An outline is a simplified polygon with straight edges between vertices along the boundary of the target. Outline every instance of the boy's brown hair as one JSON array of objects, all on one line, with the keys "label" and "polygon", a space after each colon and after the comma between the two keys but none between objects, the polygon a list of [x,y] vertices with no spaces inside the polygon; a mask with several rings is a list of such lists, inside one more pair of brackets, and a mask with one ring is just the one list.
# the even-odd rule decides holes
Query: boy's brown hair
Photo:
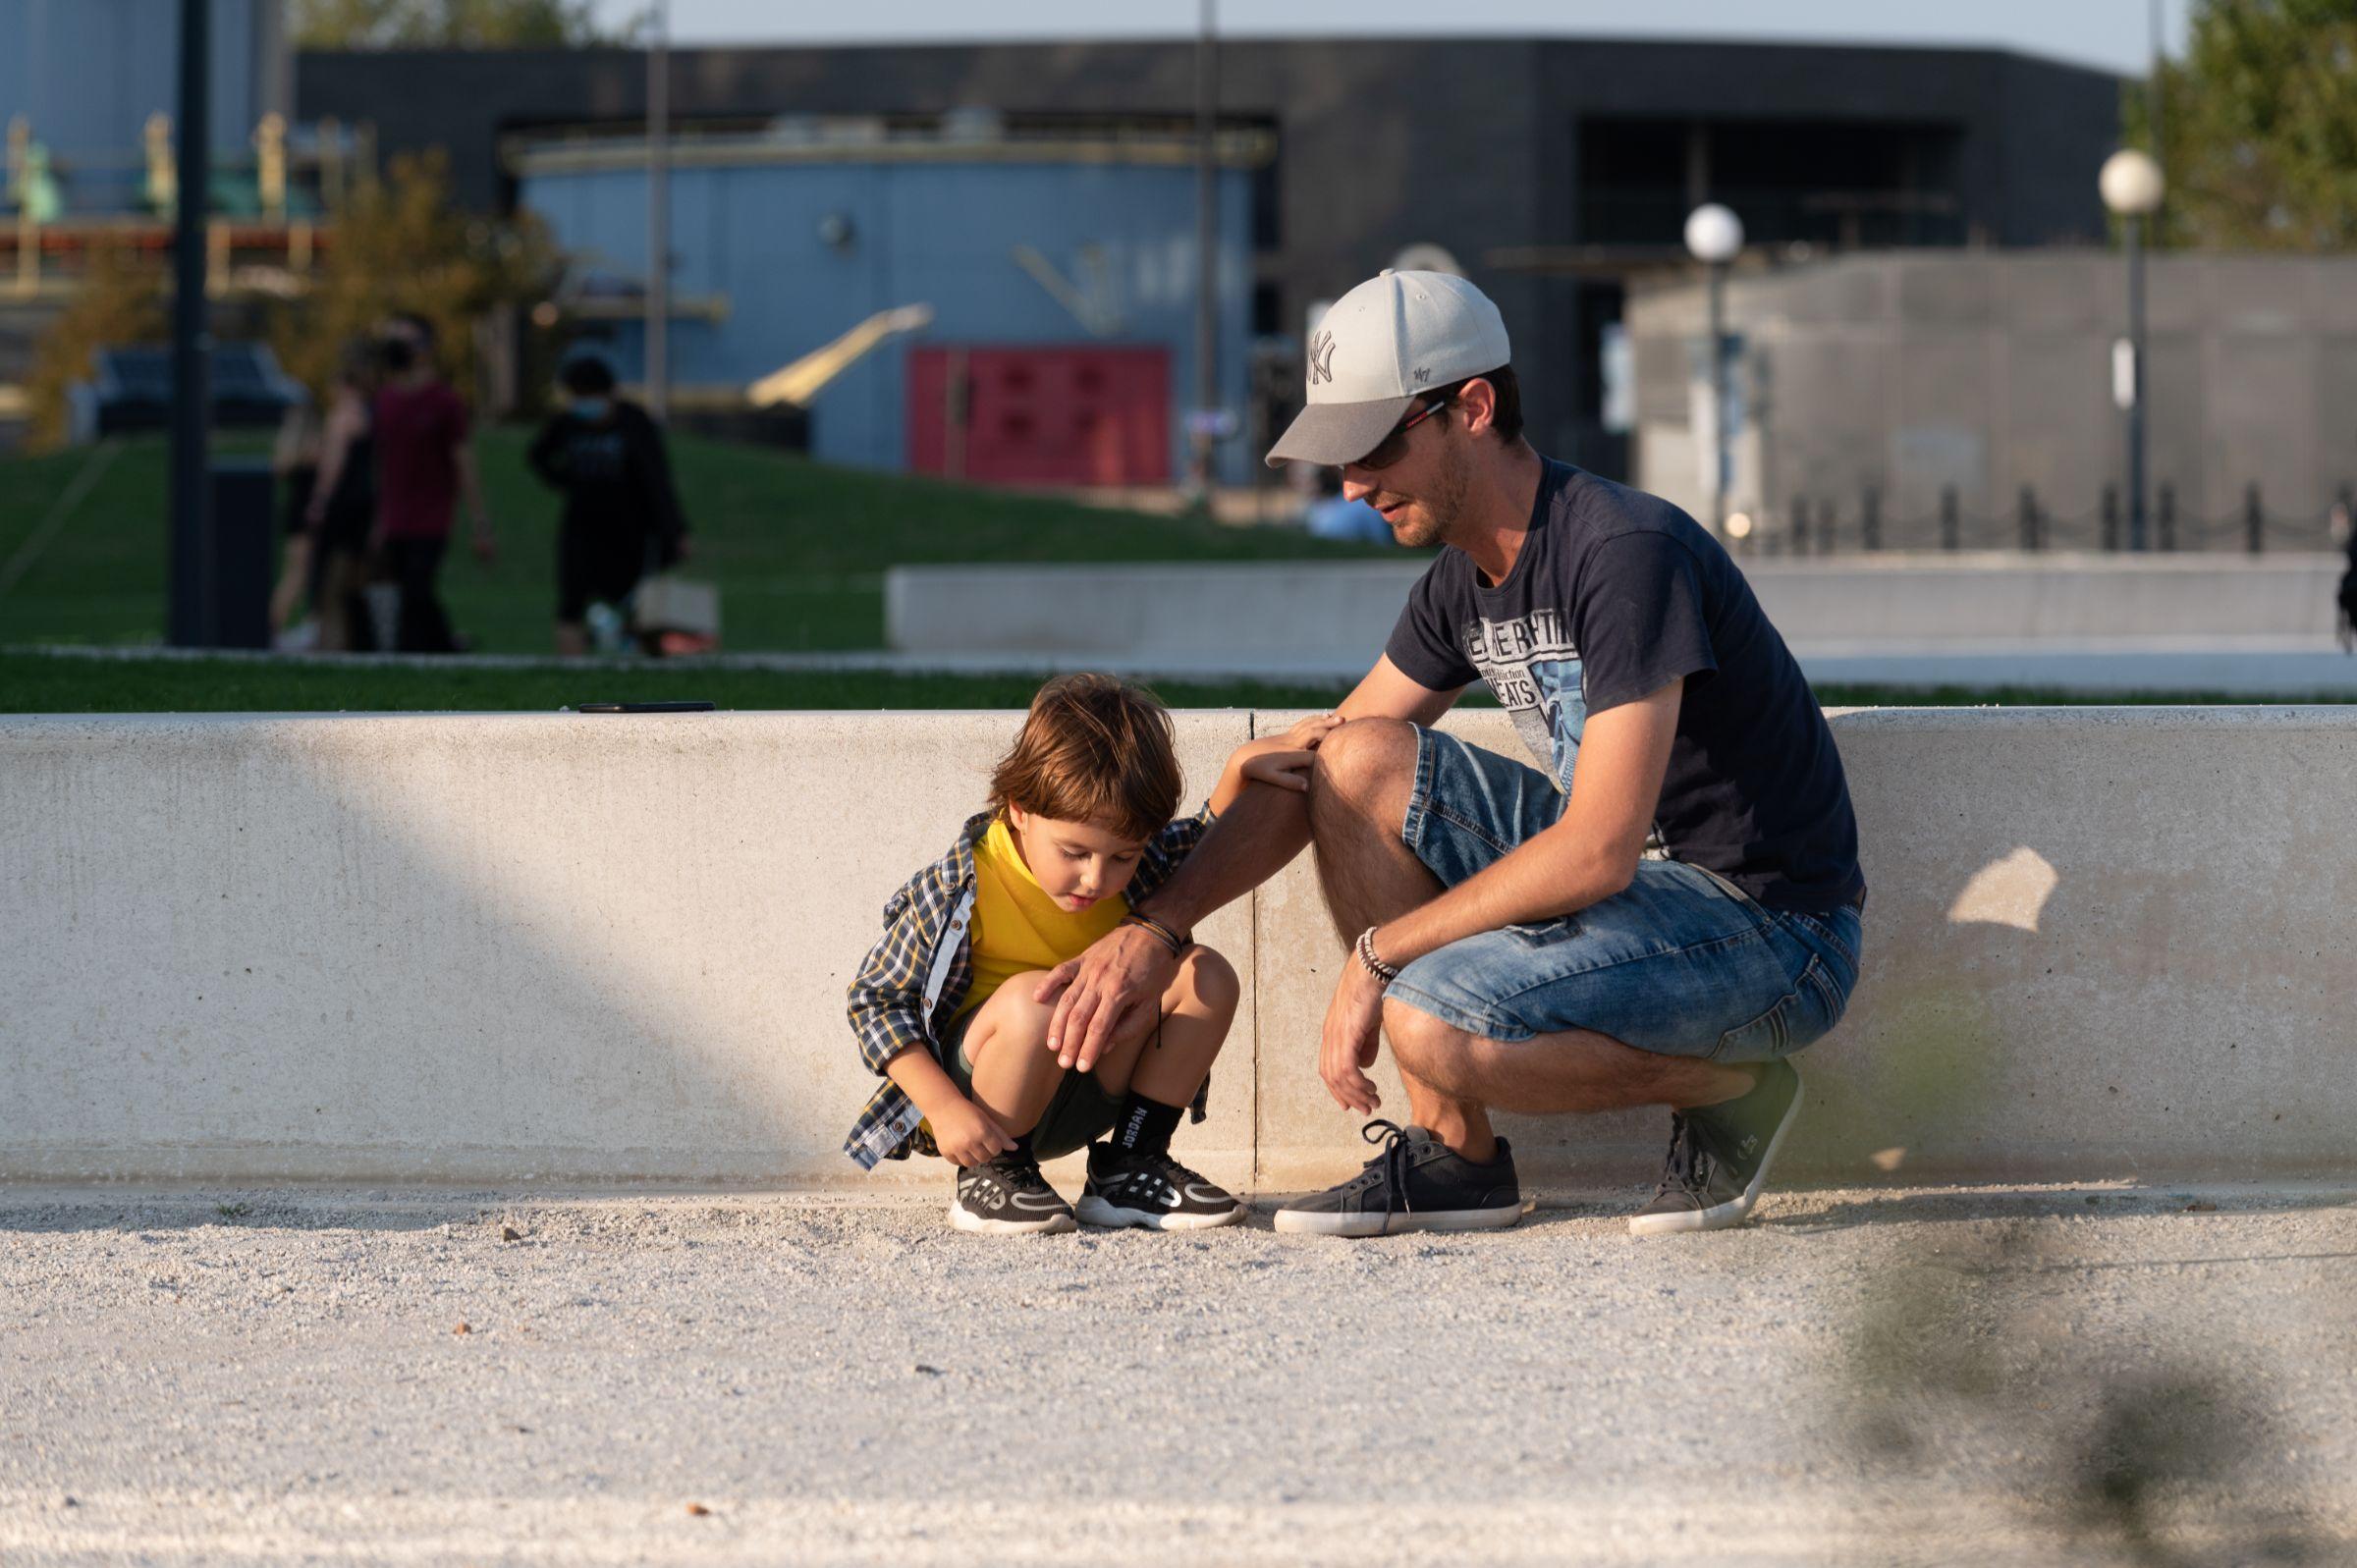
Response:
[{"label": "boy's brown hair", "polygon": [[1170,713],[1150,692],[1103,674],[1081,673],[1051,679],[1036,694],[1015,744],[992,773],[990,806],[1001,813],[1010,803],[1048,819],[1094,824],[1126,838],[1143,841],[1161,830],[1175,816],[1181,786]]}]

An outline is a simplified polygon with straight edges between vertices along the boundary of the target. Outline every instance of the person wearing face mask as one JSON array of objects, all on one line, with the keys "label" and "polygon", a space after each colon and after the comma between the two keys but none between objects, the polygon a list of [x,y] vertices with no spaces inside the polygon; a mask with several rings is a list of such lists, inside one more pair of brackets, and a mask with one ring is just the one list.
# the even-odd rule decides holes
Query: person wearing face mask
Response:
[{"label": "person wearing face mask", "polygon": [[617,398],[614,371],[602,357],[584,352],[566,361],[558,377],[567,405],[538,434],[527,454],[532,471],[564,497],[558,543],[558,597],[555,637],[558,654],[572,658],[589,651],[588,617],[591,604],[618,606],[627,601],[650,567],[665,569],[687,558],[686,527],[674,486],[660,428],[638,406]]},{"label": "person wearing face mask", "polygon": [[411,312],[392,318],[380,351],[386,379],[374,396],[373,438],[378,472],[376,514],[369,541],[370,551],[399,585],[398,650],[443,654],[462,648],[438,594],[438,576],[462,498],[472,519],[472,554],[486,566],[496,557],[495,541],[471,447],[467,406],[435,366],[436,333],[430,321]]}]

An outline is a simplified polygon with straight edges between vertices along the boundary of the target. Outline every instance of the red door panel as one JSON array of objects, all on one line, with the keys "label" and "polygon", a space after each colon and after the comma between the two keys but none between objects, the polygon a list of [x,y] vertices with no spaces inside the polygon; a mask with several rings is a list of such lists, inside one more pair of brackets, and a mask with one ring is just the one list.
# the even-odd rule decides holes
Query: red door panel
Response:
[{"label": "red door panel", "polygon": [[907,365],[907,460],[911,470],[989,484],[1101,486],[1155,485],[1170,482],[1169,352],[1162,348],[1076,346],[1007,348],[930,346],[909,351]]}]

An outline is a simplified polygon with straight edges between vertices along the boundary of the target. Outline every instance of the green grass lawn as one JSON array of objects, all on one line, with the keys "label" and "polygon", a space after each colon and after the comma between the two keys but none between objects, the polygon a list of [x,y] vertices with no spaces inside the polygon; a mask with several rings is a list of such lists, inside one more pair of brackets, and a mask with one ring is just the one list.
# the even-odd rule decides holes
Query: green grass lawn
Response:
[{"label": "green grass lawn", "polygon": [[[679,436],[672,440],[680,486],[693,534],[693,571],[722,585],[728,646],[733,650],[866,649],[883,644],[882,572],[892,565],[978,561],[1182,561],[1357,557],[1393,553],[1391,547],[1321,542],[1290,528],[1247,528],[1104,510],[919,478],[839,468],[780,453]],[[0,643],[151,644],[162,640],[167,558],[167,449],[160,437],[126,441],[27,573],[0,596]],[[482,430],[476,444],[501,553],[486,567],[456,547],[443,572],[445,595],[458,626],[485,652],[544,654],[551,646],[557,502],[525,469],[526,429]],[[94,454],[80,450],[46,457],[0,460],[0,568],[37,530]]]},{"label": "green grass lawn", "polygon": [[[837,709],[1022,708],[1040,682],[1038,676],[917,676],[862,671],[776,672],[652,664],[568,668],[494,669],[189,658],[104,658],[0,652],[0,712],[43,713],[550,711],[586,702],[703,700],[734,710]],[[2234,702],[2248,699],[2192,694],[2096,698],[2023,689],[1908,691],[1828,685],[1817,693],[1827,706],[2080,705],[2093,703]],[[1173,707],[1320,707],[1340,699],[1345,682],[1152,682]],[[1466,697],[1466,706],[1496,706],[1478,687]]]}]

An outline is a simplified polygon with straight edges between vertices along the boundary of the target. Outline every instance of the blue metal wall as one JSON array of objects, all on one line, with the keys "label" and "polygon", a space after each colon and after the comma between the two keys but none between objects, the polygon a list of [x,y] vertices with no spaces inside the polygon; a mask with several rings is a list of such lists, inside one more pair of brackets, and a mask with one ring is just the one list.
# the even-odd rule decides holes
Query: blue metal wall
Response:
[{"label": "blue metal wall", "polygon": [[[801,162],[674,170],[674,298],[722,295],[731,308],[724,323],[679,319],[671,331],[674,384],[746,384],[834,338],[877,310],[923,301],[937,312],[927,333],[884,345],[825,389],[812,411],[813,452],[830,461],[898,469],[905,459],[904,365],[910,343],[1155,345],[1170,351],[1174,416],[1194,404],[1195,176],[1190,168],[1112,164],[891,161],[887,163]],[[643,279],[647,256],[643,170],[526,174],[521,201],[546,218],[562,244],[611,274]],[[1230,169],[1220,176],[1219,355],[1223,405],[1246,407],[1249,336],[1249,176]],[[1082,250],[1098,247],[1117,329],[1096,338],[1011,255],[1027,243],[1069,280],[1083,284]],[[621,374],[634,380],[642,371],[642,337],[635,323],[620,326],[614,348]],[[1252,456],[1232,440],[1221,453],[1223,479],[1244,482]],[[849,220],[853,238],[840,248],[821,240],[820,225],[831,214]],[[1173,430],[1173,473],[1185,470],[1184,434]]]},{"label": "blue metal wall", "polygon": [[[178,7],[174,0],[0,0],[0,129],[22,114],[57,162],[69,211],[122,211],[137,205],[143,129],[150,113],[176,114]],[[267,106],[259,72],[265,13],[281,0],[211,0],[212,147],[217,161],[250,160],[253,129]],[[115,166],[102,173],[95,164],[100,158]]]}]

